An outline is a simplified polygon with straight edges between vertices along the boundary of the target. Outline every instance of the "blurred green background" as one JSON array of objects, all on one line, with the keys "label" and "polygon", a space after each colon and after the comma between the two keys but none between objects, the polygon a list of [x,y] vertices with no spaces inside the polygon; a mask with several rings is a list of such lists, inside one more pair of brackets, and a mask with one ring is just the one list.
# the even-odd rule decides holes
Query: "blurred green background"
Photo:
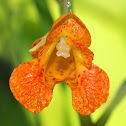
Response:
[{"label": "blurred green background", "polygon": [[[52,101],[48,107],[38,114],[34,114],[25,109],[20,103],[15,100],[9,88],[9,78],[13,69],[23,62],[29,61],[32,59],[28,51],[31,45],[34,41],[42,36],[50,30],[53,23],[60,15],[59,6],[56,0],[0,0],[0,126],[66,126],[90,126],[90,116],[81,116],[73,110],[72,103],[72,99],[71,92],[67,85],[63,86],[59,84],[55,87]],[[126,125],[126,101],[125,97],[126,91],[125,83],[126,77],[126,0],[96,0],[73,0],[73,13],[77,15],[84,23],[90,31],[92,38],[92,43],[90,49],[95,53],[93,62],[106,71],[110,79],[110,94],[107,102],[100,107],[95,113],[91,114],[91,119],[93,123],[97,122],[101,116],[101,121],[108,117],[107,124],[106,122],[105,126],[122,126]],[[102,126],[103,124],[98,123],[96,124]],[[118,94],[115,93],[119,90]],[[120,88],[123,82],[122,88]]]}]

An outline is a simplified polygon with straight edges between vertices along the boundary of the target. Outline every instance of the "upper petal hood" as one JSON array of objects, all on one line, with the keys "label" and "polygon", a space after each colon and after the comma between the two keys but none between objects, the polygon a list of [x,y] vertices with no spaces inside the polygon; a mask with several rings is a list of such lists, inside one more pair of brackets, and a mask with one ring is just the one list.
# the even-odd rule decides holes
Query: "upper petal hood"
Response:
[{"label": "upper petal hood", "polygon": [[81,20],[75,15],[70,12],[71,13],[62,16],[55,21],[50,32],[49,33],[47,37],[46,44],[52,43],[55,39],[60,38],[60,37],[65,35],[69,41],[67,41],[67,45],[68,44],[72,46],[77,46],[78,48],[78,45],[90,46],[91,42],[91,38],[90,34],[88,30]]}]

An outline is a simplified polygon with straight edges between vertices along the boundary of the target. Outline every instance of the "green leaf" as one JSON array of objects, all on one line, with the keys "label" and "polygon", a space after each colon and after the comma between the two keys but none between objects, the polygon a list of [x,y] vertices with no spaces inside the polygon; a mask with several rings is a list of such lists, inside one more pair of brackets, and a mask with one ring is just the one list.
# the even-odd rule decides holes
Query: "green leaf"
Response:
[{"label": "green leaf", "polygon": [[96,123],[95,126],[104,126],[109,118],[112,112],[115,108],[120,102],[124,97],[125,95],[126,97],[126,79],[122,84],[118,91],[117,92],[115,96],[115,97],[110,105],[99,119]]},{"label": "green leaf", "polygon": [[[43,20],[44,19],[43,24],[44,24],[42,27],[44,27],[45,24],[46,27],[44,29],[47,30],[46,32],[48,32],[50,29],[52,27],[53,21],[50,13],[48,8],[48,6],[46,2],[46,0],[34,0],[34,2],[36,5],[41,18]],[[48,27],[47,27],[48,26]]]}]

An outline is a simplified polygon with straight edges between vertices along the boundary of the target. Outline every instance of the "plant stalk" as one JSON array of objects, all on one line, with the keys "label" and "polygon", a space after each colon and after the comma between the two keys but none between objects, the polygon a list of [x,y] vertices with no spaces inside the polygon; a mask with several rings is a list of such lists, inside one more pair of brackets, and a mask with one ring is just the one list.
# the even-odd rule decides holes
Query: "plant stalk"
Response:
[{"label": "plant stalk", "polygon": [[57,0],[58,4],[59,2],[60,10],[60,15],[68,14],[71,10],[72,13],[72,0]]}]

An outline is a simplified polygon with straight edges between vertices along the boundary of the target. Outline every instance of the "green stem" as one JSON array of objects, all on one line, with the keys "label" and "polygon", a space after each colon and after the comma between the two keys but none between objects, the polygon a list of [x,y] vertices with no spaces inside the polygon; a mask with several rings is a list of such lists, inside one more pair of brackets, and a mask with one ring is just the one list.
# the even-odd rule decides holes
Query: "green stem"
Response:
[{"label": "green stem", "polygon": [[71,11],[72,13],[72,0],[57,0],[58,4],[59,2],[60,10],[60,15],[66,14],[70,12]]},{"label": "green stem", "polygon": [[93,124],[90,116],[91,115],[83,116],[79,114],[80,124],[82,126],[93,126]]}]

